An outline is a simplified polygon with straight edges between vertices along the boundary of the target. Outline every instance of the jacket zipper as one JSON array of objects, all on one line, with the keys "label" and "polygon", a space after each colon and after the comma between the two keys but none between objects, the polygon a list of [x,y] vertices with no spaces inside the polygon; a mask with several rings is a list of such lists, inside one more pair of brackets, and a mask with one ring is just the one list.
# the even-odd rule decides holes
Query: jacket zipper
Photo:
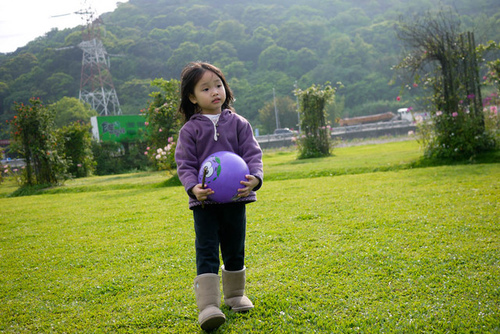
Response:
[{"label": "jacket zipper", "polygon": [[214,141],[218,141],[218,138],[219,134],[217,129],[218,127],[218,123],[220,118],[220,114],[219,116],[216,121],[217,122],[213,122],[214,128]]}]

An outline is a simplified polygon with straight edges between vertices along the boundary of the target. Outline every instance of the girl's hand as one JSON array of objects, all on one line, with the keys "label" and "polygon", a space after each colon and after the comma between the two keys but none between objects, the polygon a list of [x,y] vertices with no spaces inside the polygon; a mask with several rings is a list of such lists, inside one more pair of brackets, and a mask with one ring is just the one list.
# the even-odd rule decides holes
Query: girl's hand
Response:
[{"label": "girl's hand", "polygon": [[196,197],[198,201],[205,201],[209,195],[213,194],[214,192],[212,189],[208,188],[203,188],[201,184],[198,184],[194,186],[191,191]]},{"label": "girl's hand", "polygon": [[251,191],[259,184],[259,179],[256,177],[252,175],[245,175],[245,176],[248,181],[241,181],[240,183],[246,187],[238,189],[238,197],[245,197],[249,196]]}]

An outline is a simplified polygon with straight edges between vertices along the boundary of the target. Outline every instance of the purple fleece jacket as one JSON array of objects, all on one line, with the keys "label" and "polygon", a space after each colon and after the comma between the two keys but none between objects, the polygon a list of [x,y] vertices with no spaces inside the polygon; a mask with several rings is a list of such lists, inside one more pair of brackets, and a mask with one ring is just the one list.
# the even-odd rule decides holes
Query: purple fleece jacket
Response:
[{"label": "purple fleece jacket", "polygon": [[[215,126],[212,121],[203,115],[199,114],[193,115],[188,122],[186,122],[180,131],[175,154],[178,175],[180,180],[189,196],[189,207],[192,208],[201,204],[190,191],[198,183],[198,173],[202,163],[210,154],[220,151],[228,151],[233,152],[243,158],[249,168],[250,174],[255,176],[259,179],[260,183],[248,197],[241,198],[236,201],[241,202],[251,202],[256,201],[256,196],[255,191],[261,187],[263,178],[262,152],[258,143],[253,135],[252,127],[247,120],[228,109],[222,111],[218,122]],[[204,204],[219,204],[215,202],[206,200]]]}]

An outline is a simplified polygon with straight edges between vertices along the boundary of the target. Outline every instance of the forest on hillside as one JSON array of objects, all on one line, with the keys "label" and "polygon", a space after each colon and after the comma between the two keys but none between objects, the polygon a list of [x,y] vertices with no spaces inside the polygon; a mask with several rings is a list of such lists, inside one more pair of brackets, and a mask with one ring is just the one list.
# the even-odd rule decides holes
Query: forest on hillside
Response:
[{"label": "forest on hillside", "polygon": [[[460,16],[463,30],[474,30],[477,44],[491,40],[500,41],[500,5],[497,0],[445,0],[438,2],[431,0],[216,0],[208,2],[200,0],[130,0],[119,4],[115,11],[103,14],[100,35],[110,57],[113,82],[124,114],[137,114],[146,107],[152,90],[151,81],[156,78],[179,79],[180,71],[191,60],[201,60],[211,62],[223,70],[236,97],[235,109],[264,134],[274,130],[274,115],[265,112],[273,101],[273,88],[278,102],[281,127],[296,127],[297,119],[294,92],[295,87],[305,89],[313,84],[342,83],[330,112],[331,116],[351,117],[389,111],[415,103],[412,94],[405,94],[399,102],[395,98],[400,95],[402,81],[391,68],[402,59],[402,43],[396,36],[396,26],[400,20],[449,6]],[[0,117],[3,130],[1,136],[5,139],[5,120],[12,118],[14,102],[27,102],[30,97],[39,97],[46,103],[53,103],[64,97],[78,97],[82,59],[82,52],[77,46],[82,40],[82,27],[60,30],[54,29],[12,53],[0,54]]]}]

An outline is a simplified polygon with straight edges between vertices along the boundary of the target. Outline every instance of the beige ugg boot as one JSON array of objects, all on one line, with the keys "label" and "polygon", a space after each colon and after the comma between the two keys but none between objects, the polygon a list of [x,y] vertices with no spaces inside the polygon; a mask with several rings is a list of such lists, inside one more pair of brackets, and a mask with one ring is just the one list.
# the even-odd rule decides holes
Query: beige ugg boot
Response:
[{"label": "beige ugg boot", "polygon": [[225,316],[220,309],[221,298],[220,293],[220,277],[216,274],[209,273],[203,274],[197,276],[194,281],[194,286],[197,304],[200,312],[198,317],[199,323],[202,329],[207,331],[215,329],[222,325],[225,321]]},{"label": "beige ugg boot", "polygon": [[222,277],[224,298],[225,304],[229,306],[235,312],[242,312],[247,311],[255,307],[254,306],[250,299],[244,295],[246,277],[245,272],[246,271],[245,266],[242,270],[236,271],[226,271],[223,264],[222,269]]}]

